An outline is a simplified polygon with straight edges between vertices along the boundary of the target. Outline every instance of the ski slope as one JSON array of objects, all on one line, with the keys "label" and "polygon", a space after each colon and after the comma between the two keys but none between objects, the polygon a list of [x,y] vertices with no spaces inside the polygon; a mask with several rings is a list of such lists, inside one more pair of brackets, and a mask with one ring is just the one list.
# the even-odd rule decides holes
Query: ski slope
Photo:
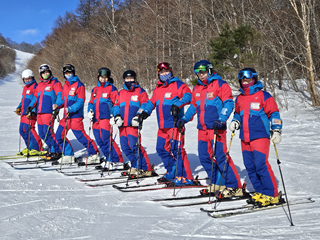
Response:
[{"label": "ski slope", "polygon": [[[90,188],[83,183],[54,171],[44,171],[40,169],[28,170],[16,170],[0,159],[0,239],[150,239],[154,240],[173,239],[320,239],[320,188],[317,184],[320,180],[319,136],[320,130],[320,111],[307,106],[308,102],[301,94],[290,91],[286,93],[279,92],[279,100],[284,107],[287,103],[289,111],[282,107],[281,114],[284,124],[282,141],[278,146],[279,157],[289,200],[304,197],[313,197],[316,203],[292,206],[291,210],[294,226],[290,226],[287,207],[263,211],[221,219],[212,219],[198,209],[213,207],[206,205],[178,208],[166,208],[159,202],[152,202],[147,199],[153,197],[172,197],[173,190],[165,190],[145,192],[123,193],[109,186]],[[33,55],[17,51],[16,72],[0,80],[0,155],[14,155],[19,149],[19,118],[14,112],[20,100],[23,86],[20,73],[24,68],[26,61]],[[165,171],[155,149],[157,125],[154,112],[151,117],[145,121],[142,131],[142,143],[150,157],[151,162],[156,165],[156,171],[161,174]],[[207,177],[197,157],[197,138],[196,121],[187,124],[186,141],[185,146],[193,173],[203,177]],[[237,132],[233,140],[230,153],[238,169],[242,182],[247,182],[249,191],[253,190],[242,161],[240,142]],[[269,159],[279,184],[279,191],[283,189],[274,149],[271,145]],[[73,145],[77,155],[85,155],[86,151],[69,132],[68,137]],[[177,197],[199,194],[199,189],[177,189]],[[245,200],[218,204],[217,209],[243,205]],[[86,132],[90,128],[87,117],[84,121]],[[141,181],[141,183],[156,181],[151,179]],[[22,142],[21,150],[25,147]]]}]

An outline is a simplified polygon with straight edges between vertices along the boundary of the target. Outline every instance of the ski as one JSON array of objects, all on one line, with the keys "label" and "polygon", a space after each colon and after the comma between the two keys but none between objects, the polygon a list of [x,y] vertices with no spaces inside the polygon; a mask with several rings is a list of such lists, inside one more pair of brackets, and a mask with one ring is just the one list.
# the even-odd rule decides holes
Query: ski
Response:
[{"label": "ski", "polygon": [[167,184],[163,183],[155,182],[153,183],[147,184],[143,184],[131,186],[119,186],[114,184],[113,186],[112,184],[112,187],[119,190],[124,189],[130,189],[135,188],[146,187],[158,185],[164,185],[164,186]]},{"label": "ski", "polygon": [[[124,183],[128,181],[128,177],[126,176],[122,176],[120,177],[100,179],[103,180],[120,180],[121,178],[121,182],[120,181],[118,182],[113,181],[104,183],[95,183],[97,184],[91,183],[86,183],[87,186],[94,187],[109,185],[116,184],[120,183]],[[136,180],[150,178],[156,178],[159,176],[146,176],[144,177],[139,177],[138,179],[136,178],[130,178],[129,181],[132,180]],[[121,192],[121,189],[117,189],[120,190]]]},{"label": "ski", "polygon": [[[63,174],[67,176],[82,176],[87,175],[102,174],[108,172],[108,170],[109,169],[101,169],[89,168],[88,170],[72,171],[64,171],[56,170]],[[112,172],[121,171],[125,171],[125,169],[110,169],[109,171]]]},{"label": "ski", "polygon": [[[248,194],[245,195],[236,197],[224,198],[220,199],[214,198],[209,201],[208,200],[204,201],[192,202],[181,203],[173,204],[162,204],[162,206],[169,207],[169,208],[184,207],[197,205],[208,204],[224,202],[236,201],[246,199],[247,199],[251,196]],[[207,196],[206,196],[207,198],[209,197]]]},{"label": "ski", "polygon": [[[139,188],[131,189],[121,188],[123,189],[115,188],[122,192],[132,192],[149,191],[161,190],[168,189],[173,189],[175,188],[172,186],[163,186],[165,187],[151,188]],[[178,189],[187,188],[197,188],[199,187],[204,188],[208,186],[204,185],[185,185],[183,186],[177,186],[175,187],[178,191]]]},{"label": "ski", "polygon": [[17,161],[6,161],[7,164],[12,165],[18,165],[33,164],[39,162],[45,162],[45,161],[49,162],[49,160],[46,160],[38,159],[38,157],[34,157],[32,158],[27,159],[29,160]]},{"label": "ski", "polygon": [[24,164],[14,165],[11,166],[16,170],[23,170],[38,169],[42,169],[50,167],[52,165],[42,162],[39,163],[29,164],[22,165]]},{"label": "ski", "polygon": [[[241,215],[249,213],[251,213],[259,211],[268,210],[281,207],[287,206],[287,203],[279,203],[281,204],[272,205],[260,208],[255,206],[248,207],[242,206],[240,208],[236,208],[230,212],[227,213],[217,214],[213,212],[207,212],[208,216],[212,217],[213,218],[221,218],[228,217],[236,215]],[[294,205],[311,203],[316,202],[310,198],[300,198],[302,199],[298,199],[291,201],[289,201],[289,206]],[[242,208],[246,208],[245,210],[241,210]]]}]

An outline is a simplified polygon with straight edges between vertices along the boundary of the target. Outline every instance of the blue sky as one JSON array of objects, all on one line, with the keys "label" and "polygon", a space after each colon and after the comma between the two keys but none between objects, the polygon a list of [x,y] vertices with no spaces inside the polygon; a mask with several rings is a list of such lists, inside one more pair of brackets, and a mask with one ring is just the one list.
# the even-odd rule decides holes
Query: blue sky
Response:
[{"label": "blue sky", "polygon": [[0,0],[0,15],[1,21],[0,28],[0,32],[5,38],[9,37],[14,41],[18,43],[24,42],[32,44],[43,41],[46,35],[50,33],[58,16],[64,16],[66,11],[74,11],[77,7],[80,0],[6,0]]}]

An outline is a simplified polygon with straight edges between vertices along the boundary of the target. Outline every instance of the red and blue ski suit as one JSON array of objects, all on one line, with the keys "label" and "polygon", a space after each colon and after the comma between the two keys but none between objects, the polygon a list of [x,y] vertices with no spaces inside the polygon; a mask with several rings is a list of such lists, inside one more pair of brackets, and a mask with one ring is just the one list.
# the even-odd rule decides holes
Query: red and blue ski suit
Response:
[{"label": "red and blue ski suit", "polygon": [[276,178],[268,161],[270,142],[270,129],[282,129],[282,122],[277,105],[273,97],[267,92],[263,91],[263,84],[259,81],[257,83],[249,88],[245,89],[240,88],[241,94],[236,99],[235,111],[233,120],[237,120],[241,123],[240,130],[240,135],[243,158],[245,166],[252,184],[256,192],[273,197],[278,197],[278,190]]},{"label": "red and blue ski suit", "polygon": [[[213,74],[207,78],[207,84],[203,84],[199,79],[192,92],[192,101],[190,106],[182,119],[186,120],[187,122],[192,120],[195,114],[197,113],[198,122],[197,126],[198,130],[198,152],[200,161],[205,170],[214,183],[218,180],[219,176],[218,172],[222,173],[224,168],[226,157],[227,148],[226,143],[226,122],[233,110],[234,104],[230,86],[217,74]],[[228,156],[224,174],[224,178],[226,187],[235,188],[241,188],[241,183],[238,172],[232,158]],[[214,136],[213,121],[219,120],[224,123],[223,127],[217,131],[218,134],[216,138],[216,144],[214,147]],[[214,165],[213,171],[211,171],[212,167],[212,161],[213,151],[215,151],[215,156],[216,158],[213,163]]]},{"label": "red and blue ski suit", "polygon": [[[71,78],[67,79],[63,87],[63,91],[62,98],[57,102],[58,108],[64,108],[64,116],[61,120],[58,128],[56,132],[56,137],[62,151],[64,144],[64,150],[63,154],[66,156],[73,156],[74,152],[70,143],[66,136],[70,128],[77,139],[85,148],[89,148],[88,153],[89,156],[99,153],[98,149],[95,143],[86,133],[84,129],[83,120],[85,96],[85,87],[84,85],[77,76],[72,76]],[[67,115],[65,108],[69,109]],[[65,145],[64,142],[64,137],[65,139]]]},{"label": "red and blue ski suit", "polygon": [[91,93],[91,97],[88,106],[88,112],[92,109],[94,113],[93,124],[93,131],[95,138],[107,161],[109,157],[111,162],[123,162],[123,158],[120,150],[117,144],[113,143],[111,147],[112,137],[110,121],[110,116],[112,113],[112,109],[115,103],[118,93],[118,91],[116,87],[108,81],[102,84],[98,80],[97,86],[93,89]]},{"label": "red and blue ski suit", "polygon": [[[35,90],[38,85],[34,79],[32,81],[24,83],[27,85],[23,88],[22,96],[21,100],[17,108],[21,108],[21,114],[19,132],[23,139],[27,148],[31,150],[32,149],[39,151],[42,149],[42,143],[40,138],[35,129],[35,125],[37,120],[36,111],[34,108],[34,116],[29,120],[27,117],[27,108],[32,101],[34,94]],[[28,137],[29,130],[29,126],[30,128],[30,143]]]},{"label": "red and blue ski suit", "polygon": [[37,107],[37,119],[39,136],[44,140],[48,147],[49,152],[53,153],[56,152],[60,152],[60,148],[58,144],[55,136],[53,127],[54,126],[53,105],[61,98],[62,94],[62,86],[58,79],[51,76],[49,79],[45,80],[41,78],[39,84],[35,90],[33,100],[28,106]]},{"label": "red and blue ski suit", "polygon": [[[192,181],[193,177],[190,168],[190,164],[184,147],[184,138],[185,132],[183,131],[181,135],[179,153],[178,166],[176,166],[176,159],[179,143],[179,135],[177,127],[173,127],[174,121],[173,117],[170,112],[171,108],[173,104],[180,108],[178,120],[184,115],[184,106],[190,103],[192,97],[191,92],[188,86],[176,77],[174,77],[164,82],[164,83],[159,80],[156,87],[153,91],[152,98],[141,106],[138,113],[144,111],[150,115],[154,108],[156,108],[158,125],[159,128],[157,136],[157,143],[156,150],[163,162],[168,174],[175,177],[175,171],[177,167],[177,177],[183,177]],[[172,143],[169,142],[172,138]]]},{"label": "red and blue ski suit", "polygon": [[[115,116],[120,114],[124,121],[123,125],[119,128],[120,134],[120,141],[121,147],[127,157],[131,162],[131,166],[138,169],[142,169],[147,171],[151,171],[151,167],[149,158],[143,146],[141,146],[141,137],[137,147],[138,133],[138,128],[131,125],[132,119],[137,113],[142,104],[147,102],[149,99],[147,94],[143,88],[141,88],[139,84],[135,83],[129,90],[125,84],[123,84],[123,88],[118,94],[116,104],[113,110],[113,115]],[[139,162],[137,161],[139,155]]]}]

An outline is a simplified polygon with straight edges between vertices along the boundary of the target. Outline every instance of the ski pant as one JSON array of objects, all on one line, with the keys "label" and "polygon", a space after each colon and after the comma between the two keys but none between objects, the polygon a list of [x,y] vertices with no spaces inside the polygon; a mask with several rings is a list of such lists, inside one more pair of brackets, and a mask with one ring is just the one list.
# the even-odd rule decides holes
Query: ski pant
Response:
[{"label": "ski pant", "polygon": [[266,138],[259,138],[261,139],[256,139],[250,142],[245,142],[241,139],[241,145],[243,157],[244,164],[246,168],[251,182],[256,192],[266,195],[274,197],[278,197],[278,191],[277,182],[273,171],[268,161],[269,150],[270,144],[270,139]]},{"label": "ski pant", "polygon": [[[159,156],[162,160],[165,168],[166,168],[168,174],[173,174],[175,177],[175,170],[177,167],[177,177],[183,177],[187,179],[192,180],[193,178],[190,167],[190,164],[186,152],[184,148],[184,130],[181,135],[179,144],[179,133],[177,128],[164,128],[158,130],[157,139],[157,143],[156,150]],[[178,150],[179,145],[180,143],[179,152],[179,157],[176,161]],[[172,133],[174,134],[172,140]]]},{"label": "ski pant", "polygon": [[[225,186],[232,188],[240,188],[242,187],[239,175],[235,165],[231,157],[230,156],[226,157],[227,148],[226,141],[226,130],[218,130],[218,134],[216,138],[216,142],[214,147],[214,130],[212,129],[203,130],[199,129],[198,132],[198,152],[201,164],[207,173],[209,178],[213,177],[212,178],[213,183],[217,182],[219,176],[219,172],[223,174],[225,182]],[[213,160],[213,150],[215,154],[215,160]],[[213,168],[211,167],[213,163]]]},{"label": "ski pant", "polygon": [[54,116],[51,114],[49,114],[41,113],[37,115],[38,129],[39,135],[42,140],[44,140],[48,147],[48,151],[52,153],[57,152],[61,152],[60,148],[53,130],[54,124]]},{"label": "ski pant", "polygon": [[[33,116],[31,120],[28,119],[26,115],[21,115],[20,122],[19,132],[21,136],[24,140],[25,144],[29,150],[33,149],[39,151],[42,149],[42,143],[40,138],[35,129],[35,125],[37,117],[35,116]],[[30,140],[29,137],[29,129],[30,131]]]},{"label": "ski pant", "polygon": [[142,169],[144,170],[151,171],[151,167],[149,159],[147,154],[143,146],[141,146],[141,135],[138,142],[138,128],[129,126],[125,126],[127,127],[123,127],[119,128],[120,134],[120,141],[121,147],[124,152],[128,158],[131,162],[131,166],[138,169]]},{"label": "ski pant", "polygon": [[74,152],[69,140],[67,138],[67,132],[71,129],[73,133],[79,142],[87,149],[89,157],[90,156],[99,153],[98,149],[95,143],[86,133],[84,129],[83,120],[82,118],[71,118],[69,119],[63,118],[60,122],[59,126],[56,133],[56,137],[59,144],[62,150],[64,146],[64,150],[63,154],[66,156],[73,156]]},{"label": "ski pant", "polygon": [[112,144],[113,138],[111,131],[111,127],[109,119],[102,119],[93,123],[93,132],[95,139],[104,155],[106,157],[105,161],[108,161],[109,157],[111,162],[123,162],[123,158],[121,152],[121,151],[118,146],[114,141]]}]

